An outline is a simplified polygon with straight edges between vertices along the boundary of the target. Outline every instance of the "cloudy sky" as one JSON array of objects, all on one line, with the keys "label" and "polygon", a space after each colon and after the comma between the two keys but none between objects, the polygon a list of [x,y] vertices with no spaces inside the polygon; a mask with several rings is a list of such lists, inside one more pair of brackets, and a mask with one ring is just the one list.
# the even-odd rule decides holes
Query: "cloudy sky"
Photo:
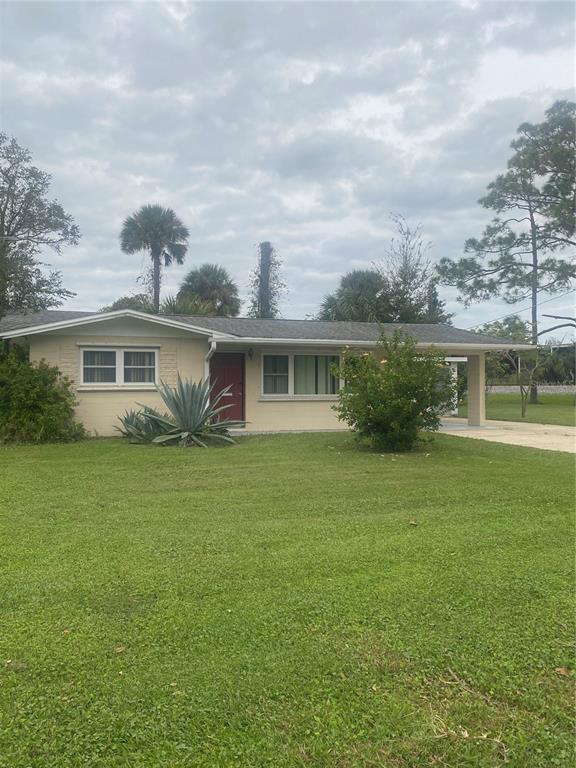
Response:
[{"label": "cloudy sky", "polygon": [[[35,164],[53,174],[53,192],[75,218],[83,234],[81,244],[49,259],[64,273],[66,286],[78,293],[66,308],[96,309],[123,294],[135,292],[144,258],[121,254],[117,239],[123,217],[148,202],[172,206],[192,231],[186,265],[168,270],[163,289],[173,293],[186,270],[205,261],[222,263],[238,281],[245,296],[258,241],[271,239],[282,258],[289,292],[281,307],[284,317],[303,317],[315,312],[323,295],[334,288],[343,272],[378,261],[391,234],[389,214],[394,211],[421,225],[433,245],[432,258],[460,256],[465,237],[479,235],[490,215],[476,203],[489,181],[504,168],[516,127],[525,120],[538,121],[556,98],[574,98],[574,7],[569,2],[464,2],[247,3],[115,2],[4,2],[0,3],[1,128],[33,152]],[[464,310],[451,291],[444,291],[458,326],[467,327],[512,311],[509,306],[493,301]],[[570,296],[546,304],[541,311],[569,310]]]}]

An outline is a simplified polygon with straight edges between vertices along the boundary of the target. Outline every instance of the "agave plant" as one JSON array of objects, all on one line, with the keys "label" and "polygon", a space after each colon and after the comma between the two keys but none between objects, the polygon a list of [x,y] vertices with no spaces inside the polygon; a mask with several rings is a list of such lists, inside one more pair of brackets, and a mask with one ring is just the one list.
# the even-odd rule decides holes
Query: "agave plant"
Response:
[{"label": "agave plant", "polygon": [[147,406],[143,406],[140,410],[130,410],[125,412],[119,419],[121,426],[116,428],[123,436],[128,438],[132,443],[150,443],[164,431],[163,427],[154,419],[150,416],[161,416],[156,410]]},{"label": "agave plant", "polygon": [[194,446],[207,447],[206,441],[214,440],[229,443],[235,443],[229,434],[230,429],[246,426],[244,421],[222,419],[223,413],[231,404],[220,404],[231,387],[226,387],[217,393],[213,392],[214,384],[207,380],[202,380],[198,383],[182,379],[178,376],[176,387],[171,387],[162,382],[157,388],[170,414],[162,415],[151,410],[142,416],[155,422],[161,433],[153,438],[153,443],[177,443],[182,446]]}]

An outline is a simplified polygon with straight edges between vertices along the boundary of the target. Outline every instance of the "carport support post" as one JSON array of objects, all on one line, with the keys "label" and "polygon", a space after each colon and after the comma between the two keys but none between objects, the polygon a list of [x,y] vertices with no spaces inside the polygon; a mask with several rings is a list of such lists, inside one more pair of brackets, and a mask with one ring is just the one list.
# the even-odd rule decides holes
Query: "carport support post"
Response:
[{"label": "carport support post", "polygon": [[485,420],[485,353],[468,355],[468,424],[472,426],[480,426],[484,424]]}]

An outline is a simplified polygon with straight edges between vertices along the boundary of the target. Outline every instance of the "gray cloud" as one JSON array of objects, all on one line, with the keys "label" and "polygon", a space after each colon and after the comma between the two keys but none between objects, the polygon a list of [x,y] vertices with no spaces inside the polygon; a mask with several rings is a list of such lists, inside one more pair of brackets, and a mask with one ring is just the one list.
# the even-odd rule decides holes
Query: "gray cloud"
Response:
[{"label": "gray cloud", "polygon": [[[165,290],[174,290],[187,268],[209,259],[226,265],[245,290],[259,239],[272,239],[283,259],[290,292],[282,306],[285,317],[311,314],[344,271],[378,260],[390,235],[389,213],[393,210],[422,223],[435,246],[432,256],[459,255],[465,238],[479,233],[489,217],[477,203],[488,181],[505,166],[509,145],[519,122],[540,119],[554,99],[571,95],[574,11],[570,2],[462,3],[110,3],[5,2],[0,5],[1,127],[31,149],[37,164],[53,173],[55,194],[76,218],[84,235],[80,247],[45,257],[63,270],[67,286],[79,293],[69,307],[96,308],[137,287],[135,280],[145,260],[120,254],[117,235],[124,217],[145,202],[156,201],[172,206],[192,229],[187,263],[166,273]],[[445,293],[463,326],[510,311],[506,305],[483,305],[463,312],[449,290]]]}]

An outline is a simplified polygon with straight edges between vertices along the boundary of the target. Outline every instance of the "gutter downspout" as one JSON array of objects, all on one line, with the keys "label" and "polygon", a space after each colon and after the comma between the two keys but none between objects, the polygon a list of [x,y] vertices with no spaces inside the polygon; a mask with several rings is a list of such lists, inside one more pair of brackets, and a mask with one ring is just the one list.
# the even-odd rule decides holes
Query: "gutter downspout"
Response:
[{"label": "gutter downspout", "polygon": [[210,375],[210,361],[216,350],[217,344],[216,340],[210,339],[210,347],[204,359],[204,376],[205,380],[209,379]]}]

